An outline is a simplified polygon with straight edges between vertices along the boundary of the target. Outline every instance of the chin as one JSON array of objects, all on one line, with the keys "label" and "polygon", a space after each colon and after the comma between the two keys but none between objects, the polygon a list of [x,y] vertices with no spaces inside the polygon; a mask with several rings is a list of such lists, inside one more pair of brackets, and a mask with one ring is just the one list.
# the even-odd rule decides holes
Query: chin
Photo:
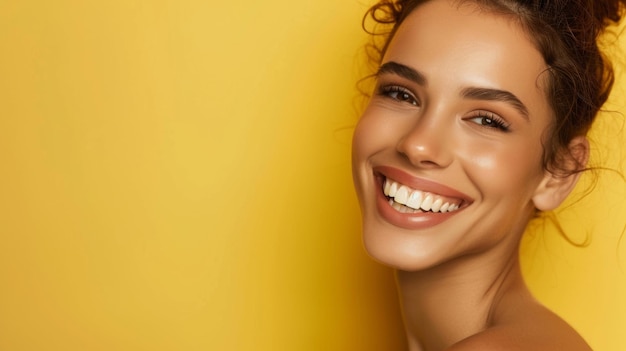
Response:
[{"label": "chin", "polygon": [[371,258],[380,263],[395,269],[406,271],[415,271],[424,270],[435,266],[441,262],[442,257],[436,253],[440,250],[437,244],[433,242],[432,238],[418,234],[412,231],[399,228],[394,228],[391,230],[380,225],[372,225],[364,222],[363,229],[363,240],[366,251]]}]

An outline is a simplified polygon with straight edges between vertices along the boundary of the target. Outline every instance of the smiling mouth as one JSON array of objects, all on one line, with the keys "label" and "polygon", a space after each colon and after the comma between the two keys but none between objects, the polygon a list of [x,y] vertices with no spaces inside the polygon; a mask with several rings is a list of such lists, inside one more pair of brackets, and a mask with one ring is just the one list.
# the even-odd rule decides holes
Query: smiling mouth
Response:
[{"label": "smiling mouth", "polygon": [[456,211],[463,206],[464,200],[459,198],[452,198],[433,193],[412,189],[407,186],[390,179],[385,178],[383,185],[383,192],[388,201],[390,206],[400,213],[421,213],[425,212],[438,213],[447,213]]}]

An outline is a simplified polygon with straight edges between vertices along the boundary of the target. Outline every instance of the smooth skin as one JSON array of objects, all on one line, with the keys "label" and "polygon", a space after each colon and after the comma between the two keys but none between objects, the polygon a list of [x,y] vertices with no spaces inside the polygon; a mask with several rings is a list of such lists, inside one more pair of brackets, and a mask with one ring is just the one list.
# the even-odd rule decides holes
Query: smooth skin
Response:
[{"label": "smooth skin", "polygon": [[[461,5],[450,0],[433,0],[416,8],[400,26],[389,46],[377,77],[377,89],[356,128],[353,143],[353,175],[363,215],[363,234],[366,248],[372,257],[397,269],[397,279],[409,342],[411,351],[470,350],[590,350],[589,346],[568,324],[537,302],[528,291],[520,272],[518,250],[521,237],[535,210],[552,210],[563,201],[577,181],[577,175],[564,176],[551,174],[542,167],[543,139],[554,120],[545,93],[546,65],[540,53],[518,24],[509,18],[480,9],[469,1]],[[407,185],[434,184],[466,196],[460,209],[446,216],[445,220],[430,220],[442,215],[433,213],[401,214],[392,212],[381,192],[381,183],[399,173]],[[576,158],[570,162],[574,168],[586,162],[589,147],[584,137],[578,137],[569,144]],[[435,185],[423,190],[437,194]]]}]

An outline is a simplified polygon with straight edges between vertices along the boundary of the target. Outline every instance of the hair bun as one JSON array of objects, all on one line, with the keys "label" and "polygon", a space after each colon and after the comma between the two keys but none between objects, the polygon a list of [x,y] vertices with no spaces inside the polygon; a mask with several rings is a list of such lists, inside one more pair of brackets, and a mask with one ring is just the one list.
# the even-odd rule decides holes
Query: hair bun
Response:
[{"label": "hair bun", "polygon": [[619,22],[623,14],[624,7],[626,6],[626,0],[587,0],[586,3],[591,3],[593,10],[593,14],[597,22],[602,29],[611,24]]},{"label": "hair bun", "polygon": [[[626,5],[626,0],[531,0],[527,1],[513,0],[522,7],[528,8],[539,15],[542,19],[558,30],[570,31],[572,35],[579,37],[584,37],[594,41],[608,26],[619,22],[623,16]],[[480,3],[484,2],[479,0]]]}]

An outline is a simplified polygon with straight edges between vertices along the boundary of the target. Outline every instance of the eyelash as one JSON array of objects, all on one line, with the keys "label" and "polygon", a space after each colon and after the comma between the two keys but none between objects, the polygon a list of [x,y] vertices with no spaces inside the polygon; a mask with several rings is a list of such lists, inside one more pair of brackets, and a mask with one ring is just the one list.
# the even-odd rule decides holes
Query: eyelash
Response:
[{"label": "eyelash", "polygon": [[[399,102],[407,102],[414,106],[420,106],[418,100],[410,90],[401,86],[393,85],[387,85],[385,86],[380,86],[378,90],[379,95],[392,99]],[[479,119],[481,123],[473,122],[486,128],[498,130],[505,132],[509,132],[509,124],[504,119],[493,113],[481,110],[469,119],[471,121]],[[398,97],[402,93],[403,98]]]},{"label": "eyelash", "polygon": [[479,111],[473,116],[467,119],[471,121],[478,120],[480,122],[473,122],[481,126],[498,130],[505,132],[509,132],[509,124],[503,119],[497,115],[493,113],[486,111]]},{"label": "eyelash", "polygon": [[[409,103],[414,106],[419,106],[419,101],[412,92],[408,89],[401,86],[393,85],[389,85],[385,86],[381,86],[378,90],[378,94],[386,97],[390,98],[399,102],[405,102]],[[402,96],[402,98],[399,97]]]}]

